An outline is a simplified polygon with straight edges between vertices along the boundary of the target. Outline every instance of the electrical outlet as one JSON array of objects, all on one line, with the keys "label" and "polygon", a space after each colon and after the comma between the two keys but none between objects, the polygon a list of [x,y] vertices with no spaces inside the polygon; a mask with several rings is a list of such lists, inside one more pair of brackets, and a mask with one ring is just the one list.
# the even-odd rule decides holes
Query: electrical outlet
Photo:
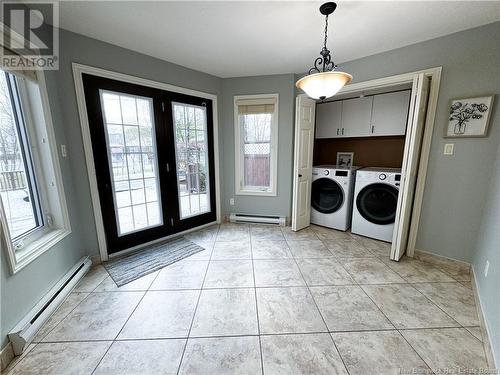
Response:
[{"label": "electrical outlet", "polygon": [[234,198],[230,198],[229,201],[230,205],[233,206],[234,206],[235,202]]},{"label": "electrical outlet", "polygon": [[489,265],[490,265],[489,261],[487,260],[485,265],[484,272],[484,277],[486,278],[488,274],[489,269]]},{"label": "electrical outlet", "polygon": [[443,154],[446,155],[453,155],[454,151],[454,144],[445,144],[444,146],[444,150]]}]

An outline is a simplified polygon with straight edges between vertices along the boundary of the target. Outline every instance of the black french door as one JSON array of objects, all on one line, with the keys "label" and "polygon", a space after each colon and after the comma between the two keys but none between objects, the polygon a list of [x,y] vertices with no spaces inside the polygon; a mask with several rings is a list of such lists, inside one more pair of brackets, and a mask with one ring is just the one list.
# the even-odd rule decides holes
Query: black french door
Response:
[{"label": "black french door", "polygon": [[212,100],[171,92],[91,75],[83,74],[83,80],[96,175],[108,253],[113,253],[139,245],[191,228],[216,221],[213,118]]}]

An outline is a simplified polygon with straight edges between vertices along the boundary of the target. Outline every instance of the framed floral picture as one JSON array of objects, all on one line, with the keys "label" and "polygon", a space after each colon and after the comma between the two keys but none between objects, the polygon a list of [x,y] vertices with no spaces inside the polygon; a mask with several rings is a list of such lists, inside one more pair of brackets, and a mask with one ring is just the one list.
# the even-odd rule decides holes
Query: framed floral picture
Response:
[{"label": "framed floral picture", "polygon": [[477,97],[474,98],[458,99],[451,100],[449,111],[449,120],[445,137],[486,137],[487,133],[491,110],[493,103],[493,95],[489,96]]}]

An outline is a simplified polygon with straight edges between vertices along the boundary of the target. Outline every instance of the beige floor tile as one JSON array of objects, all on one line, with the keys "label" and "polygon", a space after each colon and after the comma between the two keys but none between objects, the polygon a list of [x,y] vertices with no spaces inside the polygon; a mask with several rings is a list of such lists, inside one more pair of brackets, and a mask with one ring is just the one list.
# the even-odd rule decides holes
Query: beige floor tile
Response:
[{"label": "beige floor tile", "polygon": [[217,234],[219,229],[219,225],[214,225],[209,227],[189,233],[183,236],[189,240],[198,244],[201,242],[214,242],[216,239]]},{"label": "beige floor tile", "polygon": [[454,282],[453,278],[428,263],[418,260],[406,257],[403,257],[399,262],[393,261],[388,258],[383,258],[382,261],[390,268],[397,273],[407,281],[412,283],[421,282]]},{"label": "beige floor tile", "polygon": [[315,304],[307,288],[303,287],[288,287],[284,288],[257,288],[257,298],[260,329],[261,333],[296,333],[319,332],[326,332],[327,329]]},{"label": "beige floor tile", "polygon": [[463,327],[468,331],[475,337],[480,341],[483,342],[482,334],[481,329],[482,328],[478,326],[476,327]]},{"label": "beige floor tile", "polygon": [[218,233],[215,241],[240,241],[244,240],[248,241],[250,238],[249,226],[245,224],[239,224],[225,223],[220,225]]},{"label": "beige floor tile", "polygon": [[363,285],[362,287],[369,296],[389,319],[398,329],[409,328],[457,327],[458,323],[440,309],[417,290],[408,284],[397,284],[393,285]]},{"label": "beige floor tile", "polygon": [[354,284],[354,281],[349,274],[340,264],[335,258],[316,258],[308,259],[298,258],[297,262],[305,280],[308,285],[343,285]]},{"label": "beige floor tile", "polygon": [[291,258],[292,256],[286,241],[265,241],[253,240],[251,245],[252,249],[252,253],[253,259],[274,259]]},{"label": "beige floor tile", "polygon": [[213,375],[250,375],[261,374],[261,365],[259,345],[259,339],[255,336],[248,336],[244,337],[204,338],[189,339],[186,348],[179,373],[184,375],[189,374],[196,375],[200,374]]},{"label": "beige floor tile", "polygon": [[81,342],[59,343],[43,343],[39,344],[15,366],[13,370],[9,375],[60,375],[64,374],[85,375],[91,374],[111,344],[111,341],[101,341],[97,342]]},{"label": "beige floor tile", "polygon": [[298,231],[292,231],[291,227],[282,227],[281,229],[284,236],[286,240],[318,240],[319,238],[314,230],[309,227],[307,228],[302,229]]},{"label": "beige floor tile", "polygon": [[251,260],[222,260],[220,261],[211,261],[207,273],[203,286],[203,288],[220,288],[243,287],[253,287],[254,285],[252,262]]},{"label": "beige floor tile", "polygon": [[351,236],[362,245],[376,256],[389,258],[390,254],[391,247],[391,243],[386,242],[377,240],[370,238],[354,234]]},{"label": "beige floor tile", "polygon": [[306,374],[325,375],[348,374],[330,336],[324,332],[319,334],[278,335],[266,336],[262,336],[262,352],[264,372],[267,374],[280,374],[295,375]]},{"label": "beige floor tile", "polygon": [[172,264],[161,269],[158,275],[152,284],[149,290],[163,290],[186,289],[201,289],[209,261],[198,260],[189,260],[185,259]]},{"label": "beige floor tile", "polygon": [[366,375],[370,374],[399,375],[402,369],[409,372],[402,372],[405,373],[425,374],[428,368],[419,356],[397,331],[374,331],[370,332],[353,332],[337,333],[331,334],[334,340],[348,370],[350,375]]},{"label": "beige floor tile", "polygon": [[187,337],[199,294],[199,291],[193,290],[180,290],[176,291],[148,291],[139,305],[123,328],[118,338],[121,339],[141,339],[168,338]]},{"label": "beige floor tile", "polygon": [[333,257],[333,255],[320,240],[310,240],[308,241],[287,241],[291,252],[294,258],[314,258]]},{"label": "beige floor tile", "polygon": [[190,335],[195,337],[212,336],[251,335],[258,334],[258,328],[254,289],[211,289],[202,291],[194,319]]},{"label": "beige floor tile", "polygon": [[88,297],[90,293],[70,293],[65,300],[48,320],[41,328],[33,340],[33,342],[39,342],[53,329],[80,303],[86,298]]},{"label": "beige floor tile", "polygon": [[272,286],[303,286],[305,283],[298,267],[293,259],[277,259],[275,260],[254,260],[255,284],[257,287]]},{"label": "beige floor tile", "polygon": [[98,375],[133,375],[142,374],[146,375],[153,374],[176,374],[180,363],[186,340],[187,339],[172,339],[170,340],[150,340],[128,341],[115,341],[106,354],[93,374]]},{"label": "beige floor tile", "polygon": [[100,283],[110,276],[103,266],[99,265],[92,267],[89,271],[76,286],[72,292],[90,292],[94,291]]},{"label": "beige floor tile", "polygon": [[44,342],[65,341],[107,340],[113,340],[117,336],[121,329],[140,301],[144,294],[143,292],[107,292],[105,293],[93,293],[84,300],[43,339]]},{"label": "beige floor tile", "polygon": [[341,258],[361,258],[374,257],[375,255],[370,252],[363,246],[353,239],[339,240],[336,239],[332,240],[324,240],[323,242],[327,247],[333,254],[335,256]]},{"label": "beige floor tile", "polygon": [[329,331],[354,331],[384,329],[395,329],[389,321],[379,309],[364,292],[359,286],[329,286],[327,287],[311,287],[311,292],[324,319],[328,327]]},{"label": "beige floor tile", "polygon": [[214,247],[211,260],[219,260],[242,259],[252,259],[251,249],[249,240],[244,240],[240,241],[230,241],[216,242]]},{"label": "beige floor tile", "polygon": [[472,290],[457,282],[453,283],[432,283],[414,284],[414,286],[448,314],[464,326],[478,326],[479,322],[474,297]]},{"label": "beige floor tile", "polygon": [[283,240],[285,239],[279,226],[267,225],[250,225],[250,233],[252,241],[255,240]]},{"label": "beige floor tile", "polygon": [[[17,356],[14,357],[7,366],[1,373],[4,374],[10,374],[10,371],[27,355],[36,347],[37,343],[34,343],[30,344],[26,347],[21,355]],[[3,363],[2,366],[4,365]]]},{"label": "beige floor tile", "polygon": [[147,291],[158,274],[159,270],[149,274],[131,282],[120,287],[118,287],[111,277],[106,278],[93,292],[112,292],[135,291]]},{"label": "beige floor tile", "polygon": [[371,284],[394,283],[405,283],[405,280],[393,271],[377,258],[362,258],[358,259],[350,258],[351,259],[341,258],[340,262],[355,281],[361,284]]},{"label": "beige floor tile", "polygon": [[449,329],[409,330],[400,331],[403,335],[423,359],[432,369],[441,373],[480,373],[478,372],[464,372],[465,370],[470,371],[475,371],[472,369],[483,369],[487,367],[484,351],[483,344],[463,328],[452,328]]},{"label": "beige floor tile", "polygon": [[315,232],[319,239],[324,240],[346,240],[351,239],[351,233],[347,231],[342,231],[324,227],[315,225],[311,225],[311,229]]}]

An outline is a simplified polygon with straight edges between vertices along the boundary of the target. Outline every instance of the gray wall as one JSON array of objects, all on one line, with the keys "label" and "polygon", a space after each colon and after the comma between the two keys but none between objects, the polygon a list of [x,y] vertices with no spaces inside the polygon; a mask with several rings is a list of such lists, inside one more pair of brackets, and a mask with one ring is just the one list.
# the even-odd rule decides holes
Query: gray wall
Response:
[{"label": "gray wall", "polygon": [[[237,78],[224,79],[222,85],[222,97],[220,107],[221,118],[220,131],[222,136],[221,145],[221,168],[224,172],[222,193],[223,201],[222,209],[224,214],[233,213],[276,215],[282,215],[290,217],[291,211],[291,189],[292,183],[294,111],[294,90],[295,76],[292,74],[280,75]],[[277,197],[266,197],[235,195],[235,175],[234,124],[234,95],[266,94],[279,93],[279,108],[278,119],[279,123],[278,136],[278,170]],[[229,198],[235,198],[235,206],[229,205]]]},{"label": "gray wall", "polygon": [[[478,231],[473,265],[478,289],[485,318],[491,334],[490,338],[497,366],[500,366],[500,304],[499,300],[500,296],[500,145],[497,152],[496,163],[492,165],[492,175],[491,180],[486,198],[479,233]],[[490,263],[488,277],[484,277],[484,270],[487,259]]]},{"label": "gray wall", "polygon": [[2,349],[7,342],[6,335],[18,322],[65,273],[84,255],[93,255],[98,253],[97,238],[92,208],[88,178],[85,161],[73,79],[71,63],[76,62],[124,73],[214,94],[220,95],[221,79],[109,44],[66,31],[60,30],[60,71],[45,72],[57,143],[67,145],[68,158],[60,160],[73,233],[63,241],[48,251],[14,276],[10,275],[4,252],[2,250],[0,275],[1,289],[1,323],[0,336]]}]

